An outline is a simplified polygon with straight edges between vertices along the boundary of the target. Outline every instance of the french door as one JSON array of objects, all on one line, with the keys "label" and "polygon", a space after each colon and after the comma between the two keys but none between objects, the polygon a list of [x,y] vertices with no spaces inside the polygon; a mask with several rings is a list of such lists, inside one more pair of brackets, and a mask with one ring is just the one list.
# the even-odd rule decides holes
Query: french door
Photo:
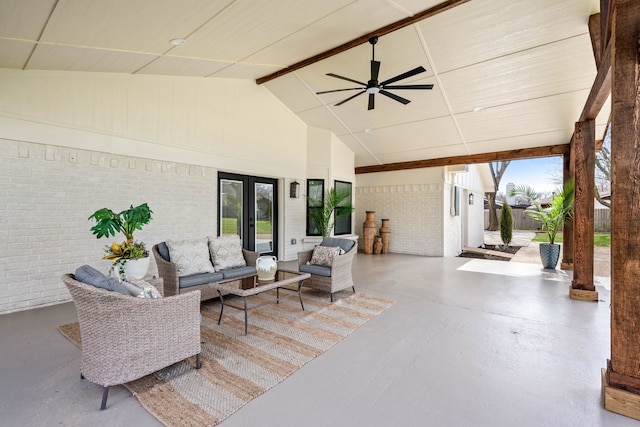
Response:
[{"label": "french door", "polygon": [[218,177],[218,235],[237,234],[241,237],[244,248],[259,252],[265,255],[277,255],[277,180],[273,179],[219,172]]}]

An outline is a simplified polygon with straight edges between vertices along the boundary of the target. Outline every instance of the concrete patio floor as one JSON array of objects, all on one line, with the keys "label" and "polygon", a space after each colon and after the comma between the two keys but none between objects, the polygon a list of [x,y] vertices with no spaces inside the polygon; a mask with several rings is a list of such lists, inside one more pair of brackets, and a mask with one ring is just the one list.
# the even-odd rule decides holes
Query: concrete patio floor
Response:
[{"label": "concrete patio floor", "polygon": [[[396,254],[376,255],[357,254],[354,263],[354,276],[357,291],[396,299],[396,304],[221,423],[220,427],[275,426],[479,426],[504,427],[575,426],[640,426],[640,422],[602,409],[600,374],[610,353],[610,293],[599,285],[600,303],[573,301],[568,298],[569,279],[567,272],[517,268],[527,264],[460,258],[431,258]],[[160,425],[123,386],[112,387],[107,410],[99,411],[101,387],[79,379],[80,351],[57,331],[56,326],[76,320],[74,305],[66,304],[0,316],[0,360],[0,424],[8,426],[26,425],[31,426],[153,426]]]}]

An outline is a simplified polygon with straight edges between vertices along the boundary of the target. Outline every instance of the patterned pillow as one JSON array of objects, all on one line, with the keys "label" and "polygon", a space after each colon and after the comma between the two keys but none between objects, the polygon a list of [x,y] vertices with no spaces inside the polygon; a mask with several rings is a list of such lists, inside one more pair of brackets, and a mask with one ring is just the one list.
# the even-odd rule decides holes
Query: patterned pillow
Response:
[{"label": "patterned pillow", "polygon": [[210,273],[215,272],[210,260],[207,244],[207,237],[201,239],[187,240],[167,240],[166,243],[169,250],[171,262],[176,263],[177,271],[179,276],[184,276],[201,273]]},{"label": "patterned pillow", "polygon": [[143,298],[161,298],[162,296],[155,286],[152,285],[144,280],[132,278],[128,278],[120,283],[128,289],[132,296]]},{"label": "patterned pillow", "polygon": [[311,264],[326,266],[331,266],[333,262],[334,256],[340,255],[341,247],[334,247],[316,246],[313,250],[312,257],[310,263]]},{"label": "patterned pillow", "polygon": [[215,270],[218,271],[230,268],[246,266],[246,262],[242,250],[242,245],[238,235],[223,235],[218,237],[209,237],[209,249]]}]

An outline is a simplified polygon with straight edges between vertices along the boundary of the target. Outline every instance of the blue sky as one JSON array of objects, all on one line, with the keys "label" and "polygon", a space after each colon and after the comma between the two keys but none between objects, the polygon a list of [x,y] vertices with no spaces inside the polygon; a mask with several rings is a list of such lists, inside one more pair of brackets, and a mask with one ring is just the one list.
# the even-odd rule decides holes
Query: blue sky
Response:
[{"label": "blue sky", "polygon": [[538,192],[549,192],[561,185],[554,181],[562,178],[562,157],[548,157],[543,158],[512,161],[507,168],[501,180],[499,187],[499,192],[506,193],[506,185],[511,182],[518,186],[524,185],[529,186]]}]

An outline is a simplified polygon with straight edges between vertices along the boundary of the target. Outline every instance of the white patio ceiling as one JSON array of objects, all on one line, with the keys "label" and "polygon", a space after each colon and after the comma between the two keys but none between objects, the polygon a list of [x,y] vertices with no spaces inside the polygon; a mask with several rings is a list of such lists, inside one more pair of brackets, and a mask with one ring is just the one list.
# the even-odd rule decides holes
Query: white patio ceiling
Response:
[{"label": "white patio ceiling", "polygon": [[[376,46],[376,60],[381,61],[380,81],[422,65],[428,71],[396,84],[435,84],[433,91],[406,90],[394,92],[412,101],[407,106],[377,94],[375,110],[368,111],[366,94],[337,107],[332,105],[356,92],[315,95],[317,91],[354,87],[353,83],[326,76],[330,72],[366,82],[370,74],[371,46],[367,43],[265,83],[270,91],[309,125],[331,130],[356,153],[356,167],[568,143],[597,73],[588,30],[588,16],[599,12],[599,0],[473,0],[380,38]],[[1,0],[0,5],[0,68],[83,71],[247,79],[259,78],[438,4],[441,0],[83,0]],[[597,139],[602,136],[610,110],[607,104],[597,119]],[[168,42],[175,38],[186,38],[186,44],[176,47]],[[482,112],[473,112],[474,107],[484,107]]]}]

